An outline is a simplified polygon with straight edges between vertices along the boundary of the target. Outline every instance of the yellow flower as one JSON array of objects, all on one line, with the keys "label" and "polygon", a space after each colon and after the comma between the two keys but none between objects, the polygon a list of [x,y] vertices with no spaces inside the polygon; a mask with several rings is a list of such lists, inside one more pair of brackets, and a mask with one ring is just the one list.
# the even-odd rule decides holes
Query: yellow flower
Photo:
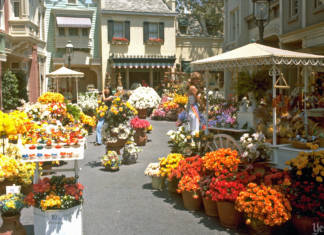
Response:
[{"label": "yellow flower", "polygon": [[322,181],[323,183],[323,180],[321,176],[317,176],[316,179],[316,181],[321,183]]},{"label": "yellow flower", "polygon": [[302,175],[302,171],[300,170],[298,170],[297,173],[297,175]]}]

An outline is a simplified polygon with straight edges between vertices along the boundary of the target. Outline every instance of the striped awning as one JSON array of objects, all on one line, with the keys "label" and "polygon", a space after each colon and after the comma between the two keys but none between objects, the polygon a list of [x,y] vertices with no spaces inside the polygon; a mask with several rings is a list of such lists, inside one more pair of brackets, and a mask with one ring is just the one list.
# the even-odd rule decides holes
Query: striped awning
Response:
[{"label": "striped awning", "polygon": [[109,62],[113,68],[128,68],[132,69],[132,68],[136,69],[139,68],[144,69],[153,68],[157,69],[162,68],[171,68],[174,66],[175,60],[175,56],[169,56],[165,57],[161,56],[152,56],[148,57],[140,56],[110,56]]},{"label": "striped awning", "polygon": [[89,18],[70,17],[65,17],[57,16],[56,18],[57,26],[60,27],[80,28],[91,28],[91,19]]}]

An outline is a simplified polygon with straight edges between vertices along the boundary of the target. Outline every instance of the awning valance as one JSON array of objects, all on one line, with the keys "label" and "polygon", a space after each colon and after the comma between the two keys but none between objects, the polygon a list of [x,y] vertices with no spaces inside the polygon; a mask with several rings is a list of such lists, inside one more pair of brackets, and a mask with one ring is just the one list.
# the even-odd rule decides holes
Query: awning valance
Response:
[{"label": "awning valance", "polygon": [[57,16],[56,18],[57,26],[60,27],[80,28],[90,28],[91,26],[91,19],[89,18],[70,17],[65,17]]},{"label": "awning valance", "polygon": [[129,69],[136,68],[171,68],[174,66],[175,60],[175,56],[139,56],[111,55],[109,61],[109,62],[113,68],[131,68]]}]

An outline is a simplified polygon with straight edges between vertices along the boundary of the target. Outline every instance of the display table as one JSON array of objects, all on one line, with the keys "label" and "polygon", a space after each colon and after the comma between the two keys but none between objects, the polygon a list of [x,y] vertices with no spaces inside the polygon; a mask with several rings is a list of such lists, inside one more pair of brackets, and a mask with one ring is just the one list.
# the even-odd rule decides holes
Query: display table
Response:
[{"label": "display table", "polygon": [[74,167],[72,168],[44,170],[41,172],[66,172],[71,171],[75,172],[75,177],[78,178],[78,173],[79,169],[78,164],[78,160],[84,159],[84,151],[86,147],[86,137],[85,139],[80,140],[78,145],[64,146],[57,145],[55,146],[49,147],[45,145],[39,145],[35,148],[32,147],[32,145],[21,145],[19,146],[22,156],[22,161],[27,162],[35,162],[36,166],[34,176],[34,183],[37,183],[39,178],[39,162],[65,161],[74,161]]},{"label": "display table", "polygon": [[228,134],[232,136],[237,140],[243,135],[243,134],[248,132],[248,130],[244,129],[228,128],[211,127],[209,127],[208,130],[210,130],[210,131],[218,134],[225,133],[223,134]]},{"label": "display table", "polygon": [[272,163],[274,163],[275,164],[277,168],[283,169],[287,167],[287,166],[285,163],[285,162],[294,158],[297,157],[300,152],[308,152],[319,151],[324,150],[324,148],[319,148],[315,150],[305,149],[299,149],[295,148],[290,144],[285,144],[281,145],[272,146],[273,148],[273,156]]}]

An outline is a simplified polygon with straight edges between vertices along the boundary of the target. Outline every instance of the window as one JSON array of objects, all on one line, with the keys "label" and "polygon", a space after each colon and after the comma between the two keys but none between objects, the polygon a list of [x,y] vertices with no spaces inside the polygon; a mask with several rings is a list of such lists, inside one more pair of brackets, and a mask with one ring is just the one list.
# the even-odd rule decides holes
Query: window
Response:
[{"label": "window", "polygon": [[83,28],[82,31],[82,36],[87,36],[85,37],[89,36],[89,29],[87,28]]},{"label": "window", "polygon": [[239,19],[238,10],[235,10],[230,13],[230,41],[233,41],[237,39],[238,38],[239,30]]},{"label": "window", "polygon": [[78,0],[68,0],[68,3],[71,4],[76,4],[77,2],[76,1]]},{"label": "window", "polygon": [[293,18],[293,17],[297,16],[298,12],[298,0],[289,0],[289,18]]},{"label": "window", "polygon": [[78,33],[78,29],[76,28],[69,28],[69,36],[78,36],[79,34]]},{"label": "window", "polygon": [[13,7],[14,17],[19,17],[20,15],[20,1],[14,1],[13,3]]},{"label": "window", "polygon": [[314,0],[314,7],[315,9],[318,8],[324,7],[324,0]]},{"label": "window", "polygon": [[157,23],[150,23],[149,26],[149,39],[158,39],[159,37],[159,30],[158,30],[159,28]]},{"label": "window", "polygon": [[116,38],[124,38],[125,36],[124,23],[122,22],[114,22],[113,29],[113,37]]},{"label": "window", "polygon": [[65,28],[59,28],[59,36],[65,36]]}]

